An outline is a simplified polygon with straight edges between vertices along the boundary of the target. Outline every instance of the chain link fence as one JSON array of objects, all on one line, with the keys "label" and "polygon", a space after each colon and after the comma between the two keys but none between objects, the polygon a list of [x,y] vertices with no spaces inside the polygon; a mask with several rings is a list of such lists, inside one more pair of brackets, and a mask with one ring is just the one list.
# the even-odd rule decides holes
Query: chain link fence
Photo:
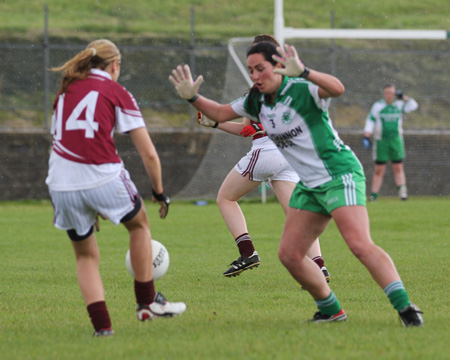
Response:
[{"label": "chain link fence", "polygon": [[[226,47],[200,46],[193,48],[186,46],[132,46],[117,44],[122,54],[122,62],[120,82],[134,95],[139,104],[150,127],[163,127],[167,128],[193,126],[190,111],[185,101],[180,100],[168,80],[171,70],[179,64],[189,63],[193,69],[200,68],[206,80],[202,88],[203,92],[214,99],[220,99],[222,91],[221,89],[225,74],[222,70],[226,64]],[[86,45],[70,44],[52,44],[48,46],[48,65],[45,64],[46,47],[41,44],[5,44],[0,44],[0,62],[2,66],[0,70],[0,130],[44,128],[49,128],[48,112],[51,114],[52,103],[58,89],[61,74],[46,70],[61,65],[83,49]]]},{"label": "chain link fence", "polygon": [[[405,167],[412,194],[449,194],[447,181],[450,171],[446,154],[450,151],[447,140],[450,133],[450,123],[448,117],[450,101],[450,41],[366,41],[296,40],[288,42],[295,45],[304,63],[314,69],[334,74],[345,84],[346,92],[341,98],[333,99],[330,111],[335,126],[343,137],[353,133],[348,142],[365,165],[367,177],[372,178],[371,154],[360,147],[360,139],[366,116],[372,104],[382,97],[382,88],[387,83],[394,83],[408,95],[416,99],[420,109],[407,115],[404,122],[407,156]],[[227,46],[151,45],[141,46],[116,43],[123,54],[120,83],[133,93],[141,108],[150,131],[160,128],[172,130],[183,129],[213,132],[208,147],[194,174],[179,193],[180,198],[214,197],[222,181],[233,166],[250,148],[251,141],[215,130],[200,129],[196,124],[196,114],[186,101],[180,100],[168,79],[171,70],[179,64],[189,63],[195,76],[202,74],[206,80],[201,88],[201,93],[220,102],[229,102],[244,94],[250,87],[229,55]],[[52,102],[59,86],[60,74],[48,72],[49,68],[61,65],[86,46],[79,44],[57,44],[1,43],[0,51],[0,132],[21,131],[40,131],[49,127]],[[235,49],[245,69],[245,55],[249,40],[235,43]],[[395,194],[395,189],[388,170],[385,189],[386,194]],[[433,176],[423,176],[424,172]]]},{"label": "chain link fence", "polygon": [[[408,95],[416,99],[419,104],[419,110],[408,115],[405,124],[406,130],[450,130],[448,111],[450,103],[450,41],[320,41],[296,40],[289,42],[296,46],[303,62],[312,68],[334,74],[340,78],[346,87],[346,92],[341,98],[333,100],[330,112],[338,129],[357,130],[363,128],[364,120],[373,102],[381,98],[383,86],[387,83],[394,83]],[[195,74],[201,74],[206,78],[200,93],[219,101],[229,101],[243,94],[249,86],[229,57],[226,46],[133,46],[118,44],[123,56],[121,77],[119,81],[134,94],[142,110],[150,128],[157,127],[172,128],[193,127],[192,111],[186,103],[179,99],[168,79],[171,70],[179,64],[189,63]],[[48,128],[52,102],[59,85],[60,74],[46,72],[48,68],[61,65],[86,46],[77,44],[50,44],[47,48],[41,44],[2,43],[0,49],[0,130]],[[236,52],[245,66],[245,53],[249,43],[244,41],[235,45]],[[233,88],[224,86],[233,79]]]}]

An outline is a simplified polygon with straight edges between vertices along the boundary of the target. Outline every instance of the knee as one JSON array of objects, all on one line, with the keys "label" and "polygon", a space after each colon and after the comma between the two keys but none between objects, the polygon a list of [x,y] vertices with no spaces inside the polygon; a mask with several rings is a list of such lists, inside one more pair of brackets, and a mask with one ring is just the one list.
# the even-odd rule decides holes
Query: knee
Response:
[{"label": "knee", "polygon": [[385,169],[386,168],[381,167],[377,167],[375,170],[375,174],[376,176],[380,176],[384,175]]},{"label": "knee", "polygon": [[219,190],[219,194],[218,192],[216,199],[216,202],[219,207],[225,203],[226,199],[220,191]]},{"label": "knee", "polygon": [[356,257],[361,261],[368,257],[373,251],[373,247],[376,246],[372,243],[368,243],[356,242],[349,246],[349,247],[351,251],[354,255]]},{"label": "knee", "polygon": [[216,202],[219,207],[224,206],[227,204],[233,203],[237,203],[237,200],[231,199],[233,198],[225,193],[226,192],[219,191],[217,196],[216,198]]},{"label": "knee", "polygon": [[287,268],[288,268],[293,264],[300,264],[301,260],[303,259],[305,255],[303,255],[298,251],[294,251],[282,245],[281,244],[278,250],[278,257],[282,264]]}]

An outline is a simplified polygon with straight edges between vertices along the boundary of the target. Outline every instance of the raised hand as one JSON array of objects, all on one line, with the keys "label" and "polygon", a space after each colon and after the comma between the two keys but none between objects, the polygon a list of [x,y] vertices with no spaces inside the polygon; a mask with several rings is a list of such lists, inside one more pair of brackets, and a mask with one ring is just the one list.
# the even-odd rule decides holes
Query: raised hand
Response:
[{"label": "raised hand", "polygon": [[172,70],[172,73],[169,77],[169,79],[174,86],[176,90],[181,98],[189,101],[195,98],[197,94],[199,88],[203,81],[203,75],[198,76],[194,83],[190,69],[188,65],[183,65],[185,66],[178,65],[176,69]]},{"label": "raised hand", "polygon": [[306,68],[299,58],[296,49],[292,46],[285,44],[285,52],[281,47],[277,47],[277,51],[280,55],[272,55],[273,59],[284,66],[283,68],[276,68],[273,72],[290,77],[296,77],[300,76],[305,72]]}]

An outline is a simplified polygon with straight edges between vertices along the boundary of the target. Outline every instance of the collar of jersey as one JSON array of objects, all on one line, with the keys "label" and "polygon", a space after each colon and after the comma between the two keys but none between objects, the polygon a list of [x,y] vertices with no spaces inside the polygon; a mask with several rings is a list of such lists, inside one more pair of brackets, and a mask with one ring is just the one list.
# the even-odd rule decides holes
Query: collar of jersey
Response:
[{"label": "collar of jersey", "polygon": [[95,68],[94,68],[90,70],[91,74],[92,74],[108,78],[108,79],[112,80],[112,79],[111,75],[107,72],[106,71]]}]

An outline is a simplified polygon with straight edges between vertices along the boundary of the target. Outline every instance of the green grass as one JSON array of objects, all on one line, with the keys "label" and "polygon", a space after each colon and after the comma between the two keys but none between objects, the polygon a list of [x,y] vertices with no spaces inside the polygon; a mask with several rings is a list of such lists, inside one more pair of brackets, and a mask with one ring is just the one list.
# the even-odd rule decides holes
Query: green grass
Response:
[{"label": "green grass", "polygon": [[105,285],[106,297],[115,330],[114,338],[96,339],[91,336],[92,328],[76,282],[74,255],[66,235],[52,226],[53,209],[48,201],[32,202],[0,203],[0,227],[2,231],[0,277],[0,340],[3,359],[272,359],[446,359],[450,350],[447,336],[450,330],[448,287],[450,280],[448,268],[450,226],[448,219],[449,198],[412,198],[406,202],[385,198],[368,205],[373,239],[393,257],[411,297],[424,311],[425,324],[424,328],[403,328],[384,294],[375,284],[367,272],[350,253],[332,223],[321,237],[322,252],[332,277],[331,285],[349,315],[349,323],[319,325],[302,323],[316,311],[312,298],[295,283],[277,259],[277,248],[283,225],[284,217],[280,206],[274,201],[264,204],[249,201],[241,204],[256,246],[262,258],[262,266],[235,278],[225,279],[222,275],[228,264],[238,256],[237,249],[222,220],[216,205],[198,206],[184,202],[173,202],[167,220],[158,219],[156,205],[147,203],[153,237],[164,243],[170,253],[171,264],[167,275],[155,284],[169,299],[187,302],[188,310],[180,317],[140,324],[135,318],[133,284],[125,266],[125,254],[129,246],[125,229],[103,221],[97,236],[101,253],[101,270]]},{"label": "green grass", "polygon": [[[0,37],[29,37],[33,38],[42,36],[44,20],[43,10],[44,4],[48,4],[50,36],[79,37],[105,36],[114,37],[125,36],[131,39],[144,38],[167,38],[188,39],[190,32],[190,17],[191,7],[195,8],[195,28],[197,37],[205,39],[226,40],[231,37],[253,36],[257,33],[273,32],[274,0],[244,1],[178,0],[93,1],[89,0],[79,0],[75,2],[68,0],[17,0],[13,1],[2,1],[0,5]],[[310,1],[284,0],[285,25],[289,27],[318,28],[330,28],[330,12],[335,12],[335,28],[426,29],[449,29],[450,2],[444,0],[398,0],[394,1],[346,0],[333,1],[327,0]]]}]

